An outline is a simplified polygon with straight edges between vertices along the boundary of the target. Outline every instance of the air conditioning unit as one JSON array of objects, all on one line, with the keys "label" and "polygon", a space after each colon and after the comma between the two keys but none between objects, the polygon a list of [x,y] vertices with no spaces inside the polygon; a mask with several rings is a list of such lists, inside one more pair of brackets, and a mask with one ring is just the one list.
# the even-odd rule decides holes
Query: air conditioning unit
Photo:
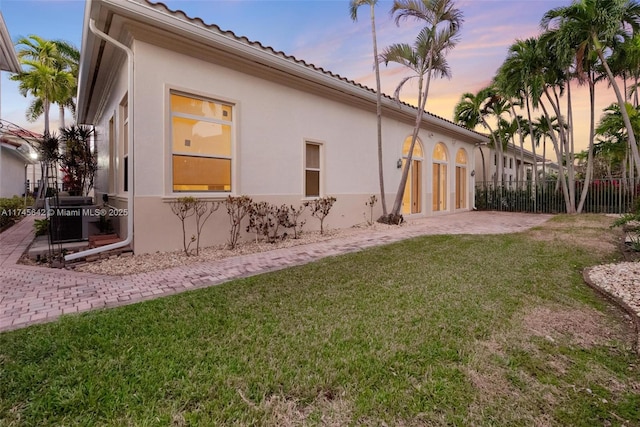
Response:
[{"label": "air conditioning unit", "polygon": [[99,220],[94,214],[97,207],[93,205],[93,201],[91,197],[74,196],[66,196],[57,198],[53,197],[46,198],[45,203],[45,207],[50,226],[50,237],[52,243],[59,243],[81,241],[88,240],[89,223]]}]

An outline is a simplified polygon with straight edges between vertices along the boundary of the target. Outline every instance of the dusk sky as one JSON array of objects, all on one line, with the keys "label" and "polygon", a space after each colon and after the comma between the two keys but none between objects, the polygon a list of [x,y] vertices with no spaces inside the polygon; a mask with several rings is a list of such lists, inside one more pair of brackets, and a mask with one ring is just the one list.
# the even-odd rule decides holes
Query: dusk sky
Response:
[{"label": "dusk sky", "polygon": [[[295,0],[285,1],[263,0],[171,0],[163,2],[173,9],[181,9],[189,16],[202,18],[205,22],[215,24],[240,36],[245,36],[370,87],[374,86],[369,10],[365,5],[359,11],[359,20],[355,24],[349,17],[347,0]],[[517,39],[522,39],[539,34],[539,22],[544,12],[555,7],[568,5],[571,1],[529,0],[465,0],[456,3],[464,16],[460,42],[447,58],[453,75],[451,80],[433,80],[426,110],[447,119],[452,120],[454,106],[464,92],[476,92],[489,83],[505,57],[509,46]],[[21,36],[35,34],[48,39],[63,39],[80,47],[85,1],[32,0],[0,0],[0,8],[11,36],[15,40]],[[391,1],[379,1],[377,8],[378,43],[380,50],[393,43],[404,42],[412,43],[420,28],[419,24],[410,21],[402,22],[398,28],[389,15]],[[30,130],[42,132],[42,121],[30,123],[25,120],[25,114],[29,101],[18,93],[16,83],[8,80],[8,73],[2,72],[2,117]],[[588,101],[586,90],[575,93],[576,135],[577,150],[586,148],[588,125]],[[400,66],[382,66],[382,88],[384,93],[392,95],[404,72]],[[600,116],[600,110],[614,100],[612,91],[604,84],[599,86],[596,96],[599,108],[596,117]],[[415,102],[417,86],[407,85],[401,94],[403,101]],[[51,116],[53,128],[57,123],[57,110],[53,110]]]}]

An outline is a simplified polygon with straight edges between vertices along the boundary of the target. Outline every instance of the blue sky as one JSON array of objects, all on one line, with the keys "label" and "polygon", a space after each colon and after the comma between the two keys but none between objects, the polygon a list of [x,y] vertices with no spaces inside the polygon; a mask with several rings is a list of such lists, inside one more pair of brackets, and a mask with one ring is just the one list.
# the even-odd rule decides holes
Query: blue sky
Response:
[{"label": "blue sky", "polygon": [[[352,23],[348,11],[348,0],[165,0],[170,9],[181,9],[187,14],[267,45],[368,86],[374,87],[369,11],[367,7],[360,8],[358,22]],[[433,82],[427,108],[431,112],[451,120],[454,106],[464,92],[475,92],[487,85],[504,59],[509,45],[519,38],[525,38],[539,34],[539,21],[545,11],[555,7],[567,5],[571,1],[545,0],[461,0],[456,3],[464,14],[461,41],[447,57],[454,77],[450,80],[437,80]],[[80,0],[0,0],[0,8],[12,39],[33,34],[50,39],[63,39],[80,47],[85,2]],[[419,29],[417,24],[410,22],[401,23],[399,28],[389,17],[390,1],[380,0],[377,7],[378,41],[380,49],[393,43],[413,41]],[[30,123],[24,118],[29,101],[18,94],[16,83],[9,81],[7,73],[2,72],[2,117],[30,130],[42,131],[42,122]],[[404,73],[400,68],[382,66],[382,91],[391,95]],[[588,104],[584,96],[576,92],[577,101],[576,112],[580,128],[585,131]],[[604,85],[598,96],[600,107],[607,105],[613,99]],[[405,101],[412,102],[416,97],[416,88],[410,85],[400,95]],[[51,115],[52,125],[56,125],[57,113]]]}]

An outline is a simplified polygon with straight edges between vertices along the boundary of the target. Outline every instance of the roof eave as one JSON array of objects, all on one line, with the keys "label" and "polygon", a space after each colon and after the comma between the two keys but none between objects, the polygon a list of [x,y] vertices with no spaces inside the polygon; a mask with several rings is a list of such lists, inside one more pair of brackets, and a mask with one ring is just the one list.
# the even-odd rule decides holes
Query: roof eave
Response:
[{"label": "roof eave", "polygon": [[6,63],[6,67],[3,66],[2,70],[14,73],[21,73],[21,66],[14,47],[3,17],[0,12],[0,53]]},{"label": "roof eave", "polygon": [[[87,52],[81,67],[78,102],[78,111],[86,112],[85,103],[89,101],[84,99],[79,95],[85,92],[92,55],[87,49],[95,49],[95,37],[88,31],[88,21],[92,14],[93,4],[97,5],[93,15],[99,13],[98,8],[107,5],[113,12],[142,23],[161,26],[187,39],[229,52],[254,62],[306,80],[329,89],[335,90],[376,105],[376,94],[373,90],[295,58],[265,47],[257,42],[244,41],[230,31],[216,30],[207,26],[200,20],[196,22],[178,16],[163,5],[168,12],[161,11],[146,1],[126,0],[88,0],[85,12],[82,52]],[[444,119],[425,112],[423,123],[433,125],[458,134],[475,142],[482,142],[488,140],[483,135]],[[402,114],[410,114],[414,117],[418,109],[408,104],[399,105],[397,101],[385,95],[383,99],[383,105]],[[79,114],[79,121],[83,122],[87,118]]]}]

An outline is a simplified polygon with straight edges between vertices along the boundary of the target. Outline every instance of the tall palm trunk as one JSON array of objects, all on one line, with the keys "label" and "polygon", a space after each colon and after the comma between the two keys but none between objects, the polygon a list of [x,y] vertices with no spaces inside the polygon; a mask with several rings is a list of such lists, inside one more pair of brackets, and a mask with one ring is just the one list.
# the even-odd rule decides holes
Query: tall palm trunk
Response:
[{"label": "tall palm trunk", "polygon": [[64,105],[60,104],[59,107],[59,118],[60,124],[59,122],[59,127],[64,129],[66,127],[65,122],[65,110]]},{"label": "tall palm trunk", "polygon": [[[568,183],[564,175],[564,168],[568,169],[572,167],[569,160],[569,153],[564,153],[567,159],[566,164],[560,168],[561,173],[559,177],[562,181],[563,187],[563,194],[566,189],[566,192],[567,213],[575,213],[575,187],[574,182],[570,180]],[[545,86],[544,92],[555,113],[558,118],[560,140],[560,144],[565,151],[567,148],[567,138],[564,121],[561,113],[559,104],[555,103],[548,90]],[[563,161],[562,157],[557,158],[562,166]],[[567,175],[570,179],[573,175],[568,172]],[[555,98],[557,101],[557,93]],[[563,155],[559,152],[559,156]],[[554,139],[554,145],[556,142]]]},{"label": "tall palm trunk", "polygon": [[44,123],[44,130],[45,136],[49,135],[50,133],[50,122],[49,118],[50,108],[50,102],[46,99],[44,99],[43,103]]},{"label": "tall palm trunk", "polygon": [[546,168],[546,134],[542,135],[543,141],[543,157],[542,174],[543,180],[546,184],[547,177]]},{"label": "tall palm trunk", "polygon": [[489,131],[492,137],[494,143],[494,147],[496,154],[496,171],[494,179],[494,184],[497,188],[498,182],[502,185],[504,181],[503,177],[504,173],[504,142],[503,142],[500,130],[500,117],[501,116],[497,115],[498,124],[498,128],[495,133],[493,130],[484,117],[482,117],[482,121]]},{"label": "tall palm trunk", "polygon": [[569,123],[565,124],[560,109],[561,105],[559,96],[555,87],[553,87],[553,92],[555,100],[553,104],[555,110],[558,117],[558,121],[560,128],[561,142],[562,140],[566,162],[567,178],[569,194],[569,198],[573,208],[570,213],[575,213],[576,202],[575,187],[574,153],[570,146],[570,128]]},{"label": "tall palm trunk", "polygon": [[430,49],[428,64],[428,71],[426,75],[426,81],[424,85],[424,93],[422,92],[423,82],[423,77],[419,76],[419,89],[418,110],[416,116],[416,120],[407,159],[403,169],[401,179],[399,184],[391,214],[395,216],[401,215],[400,214],[405,189],[412,160],[412,156],[421,126],[430,84],[433,53]]},{"label": "tall palm trunk", "polygon": [[589,86],[590,106],[590,124],[589,143],[587,161],[587,165],[584,182],[580,199],[577,209],[577,214],[582,212],[590,184],[593,172],[593,152],[595,133],[595,84],[591,75],[588,82]]},{"label": "tall palm trunk", "polygon": [[[414,128],[407,158],[402,173],[391,214],[395,216],[401,215],[400,214],[405,189],[412,160],[412,156],[418,136],[421,125],[423,115],[425,100],[424,96],[419,96],[419,105]],[[422,88],[422,78],[420,78],[419,87]]]},{"label": "tall palm trunk", "polygon": [[[525,101],[527,113],[527,117],[529,125],[529,129],[532,140],[532,151],[534,162],[534,172],[533,176],[534,182],[534,189],[537,184],[537,159],[535,143],[533,140],[534,131],[533,128],[533,124],[531,114],[531,109],[529,100],[528,96],[525,97]],[[524,162],[522,166],[524,169]]]},{"label": "tall palm trunk", "polygon": [[[560,181],[561,186],[565,202],[565,206],[568,213],[573,213],[574,207],[570,201],[569,194],[566,181],[563,176],[564,174],[564,168],[562,162],[560,148],[560,144],[557,137],[553,131],[551,131],[550,134],[556,154],[558,159],[559,167],[559,174],[558,181]],[[542,107],[544,115],[546,119],[550,129],[554,129],[549,115],[547,109],[541,99],[539,105]]]},{"label": "tall palm trunk", "polygon": [[626,109],[626,104],[611,70],[601,49],[597,49],[597,54],[606,72],[612,87],[613,87],[627,132],[628,142],[632,153],[638,177],[640,175],[640,155],[635,136],[630,120],[629,115]]},{"label": "tall palm trunk", "polygon": [[377,127],[377,143],[378,165],[379,177],[380,197],[382,208],[383,216],[387,216],[387,211],[386,196],[384,182],[383,153],[382,142],[382,111],[381,88],[378,54],[376,29],[375,18],[375,3],[370,3],[370,12],[373,44],[374,62],[376,85],[376,105]]},{"label": "tall palm trunk", "polygon": [[[575,155],[574,138],[573,117],[571,97],[571,82],[570,78],[567,82],[567,130],[568,154],[571,165],[569,169],[570,176],[569,181],[571,184],[571,188],[575,189]],[[575,193],[573,195],[573,201],[576,198]],[[567,75],[569,74],[567,71]]]},{"label": "tall palm trunk", "polygon": [[[513,102],[510,107],[518,128],[519,139],[520,145],[520,160],[521,168],[524,164],[524,135],[517,115],[515,109]],[[516,181],[519,182],[524,181],[524,171],[520,168],[516,167]],[[514,147],[515,149],[515,142]]]}]

